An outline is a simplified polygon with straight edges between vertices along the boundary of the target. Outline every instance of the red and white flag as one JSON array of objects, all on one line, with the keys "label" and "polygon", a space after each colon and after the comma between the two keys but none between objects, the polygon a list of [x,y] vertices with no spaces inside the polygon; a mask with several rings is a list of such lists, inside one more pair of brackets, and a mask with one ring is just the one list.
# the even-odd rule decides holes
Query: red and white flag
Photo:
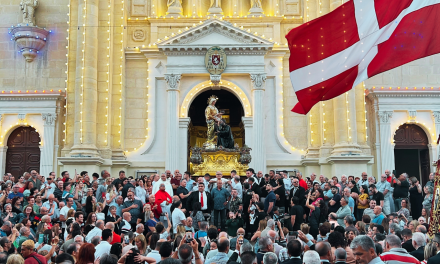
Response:
[{"label": "red and white flag", "polygon": [[432,55],[440,52],[440,0],[351,0],[330,13],[302,25],[292,30],[286,35],[291,53],[289,63],[291,81],[299,102],[291,111],[301,114],[307,114],[316,103],[334,98],[348,91],[361,82],[373,76],[417,59]]}]

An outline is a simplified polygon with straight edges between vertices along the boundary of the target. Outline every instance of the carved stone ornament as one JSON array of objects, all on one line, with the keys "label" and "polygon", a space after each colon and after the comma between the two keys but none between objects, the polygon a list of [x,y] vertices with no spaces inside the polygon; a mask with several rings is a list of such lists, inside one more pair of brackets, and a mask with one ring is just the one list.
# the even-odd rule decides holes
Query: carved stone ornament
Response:
[{"label": "carved stone ornament", "polygon": [[440,111],[433,111],[432,114],[434,118],[434,122],[436,123],[440,123]]},{"label": "carved stone ornament", "polygon": [[383,123],[390,123],[390,117],[391,119],[393,115],[393,111],[379,111],[378,116],[379,114],[380,122]]},{"label": "carved stone ornament", "polygon": [[250,76],[252,83],[254,89],[263,89],[265,81],[266,81],[266,74],[262,73],[257,73],[259,74],[251,74]]},{"label": "carved stone ornament", "polygon": [[175,17],[182,16],[183,16],[183,10],[181,0],[168,0],[167,3],[168,8],[167,13],[167,17],[172,17],[177,16]]},{"label": "carved stone ornament", "polygon": [[227,59],[225,51],[220,47],[216,46],[212,46],[214,47],[209,48],[205,56],[205,66],[208,71],[211,75],[221,75],[221,74],[225,69],[227,65]]},{"label": "carved stone ornament", "polygon": [[221,16],[223,15],[223,12],[221,8],[221,0],[211,0],[211,4],[209,9],[208,10],[208,15],[212,15]]},{"label": "carved stone ornament", "polygon": [[20,8],[22,12],[23,18],[22,25],[33,26],[35,26],[35,10],[39,5],[39,0],[22,0],[20,4]]},{"label": "carved stone ornament", "polygon": [[52,113],[44,113],[42,114],[42,118],[43,120],[45,125],[49,125],[51,126],[55,124],[56,116],[56,114]]},{"label": "carved stone ornament", "polygon": [[25,123],[26,115],[27,114],[18,114],[17,118],[18,118],[20,124],[24,124]]},{"label": "carved stone ornament", "polygon": [[146,34],[144,29],[139,28],[135,28],[133,31],[133,33],[132,37],[134,41],[139,42],[145,41],[146,37]]},{"label": "carved stone ornament", "polygon": [[251,7],[248,14],[248,17],[257,16],[265,16],[263,12],[261,0],[251,0]]},{"label": "carved stone ornament", "polygon": [[221,75],[212,75],[211,73],[210,78],[211,82],[216,86],[218,86],[221,80]]},{"label": "carved stone ornament", "polygon": [[166,74],[165,77],[165,81],[166,79],[169,88],[173,90],[177,90],[179,87],[181,76],[180,74]]},{"label": "carved stone ornament", "polygon": [[415,122],[416,117],[417,115],[417,111],[415,110],[408,110],[409,119],[411,122]]}]

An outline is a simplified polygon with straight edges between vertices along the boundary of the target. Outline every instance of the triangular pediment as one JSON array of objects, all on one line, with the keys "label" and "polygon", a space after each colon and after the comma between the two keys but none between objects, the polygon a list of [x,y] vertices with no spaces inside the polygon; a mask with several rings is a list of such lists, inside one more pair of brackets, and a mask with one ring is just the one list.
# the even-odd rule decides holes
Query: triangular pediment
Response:
[{"label": "triangular pediment", "polygon": [[223,20],[215,19],[210,19],[198,24],[195,24],[191,27],[184,30],[180,30],[175,34],[162,40],[157,43],[158,48],[163,51],[178,50],[184,49],[185,50],[193,49],[202,50],[210,47],[214,45],[224,47],[225,49],[242,48],[246,47],[263,49],[267,50],[272,48],[275,43],[270,40],[268,40],[263,37],[244,29],[244,28]]}]

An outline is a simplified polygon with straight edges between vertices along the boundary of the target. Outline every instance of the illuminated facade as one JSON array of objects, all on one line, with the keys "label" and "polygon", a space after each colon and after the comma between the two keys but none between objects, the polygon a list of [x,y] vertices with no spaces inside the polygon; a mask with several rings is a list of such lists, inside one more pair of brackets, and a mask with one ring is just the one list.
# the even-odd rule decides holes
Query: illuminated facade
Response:
[{"label": "illuminated facade", "polygon": [[[329,176],[345,174],[358,176],[363,170],[376,177],[386,169],[395,169],[393,134],[402,123],[420,125],[427,134],[427,146],[431,160],[437,156],[436,135],[440,132],[439,64],[436,56],[417,61],[372,78],[340,97],[316,105],[306,117],[289,111],[298,102],[290,82],[288,62],[290,54],[284,36],[291,29],[329,12],[342,4],[341,0],[120,0],[59,0],[49,3],[42,0],[36,12],[36,25],[50,30],[47,40],[32,62],[26,62],[9,31],[22,21],[18,1],[0,0],[1,9],[0,62],[0,84],[4,93],[0,94],[1,133],[0,164],[3,172],[21,166],[11,157],[8,139],[16,127],[32,125],[37,129],[41,139],[40,171],[45,176],[51,171],[73,170],[95,172],[108,168],[114,175],[123,168],[129,175],[146,174],[167,169],[185,171],[188,167],[188,148],[198,144],[203,128],[194,125],[190,109],[199,95],[212,90],[227,91],[237,98],[243,110],[235,131],[240,145],[244,142],[253,149],[250,167],[266,172],[270,169],[300,170],[306,175],[312,172]],[[220,46],[225,50],[228,60],[226,69],[221,76],[219,87],[214,87],[211,77],[205,67],[205,53],[211,46]]]}]

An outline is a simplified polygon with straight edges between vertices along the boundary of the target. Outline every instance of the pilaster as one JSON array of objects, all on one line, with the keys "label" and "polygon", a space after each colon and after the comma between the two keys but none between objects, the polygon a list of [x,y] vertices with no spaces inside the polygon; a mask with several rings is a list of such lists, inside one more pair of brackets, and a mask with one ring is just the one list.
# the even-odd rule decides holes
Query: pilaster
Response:
[{"label": "pilaster", "polygon": [[[440,135],[440,111],[434,111],[433,110],[432,115],[435,125],[435,133],[437,139]],[[434,157],[433,156],[434,160],[438,158],[440,159],[440,148],[439,150],[440,145],[438,143],[437,145],[437,153],[439,157]]]},{"label": "pilaster", "polygon": [[179,144],[178,148],[179,154],[179,164],[177,168],[176,166],[177,169],[185,171],[185,170],[188,166],[188,127],[190,123],[191,119],[188,117],[186,118],[179,118]]},{"label": "pilaster", "polygon": [[254,138],[251,145],[247,145],[252,148],[252,166],[256,171],[260,170],[265,171],[265,155],[264,132],[264,118],[263,109],[264,91],[265,93],[264,87],[266,79],[266,73],[259,73],[257,74],[250,74],[252,84],[253,102],[253,111],[254,115],[253,118],[253,125],[254,127],[253,132]]},{"label": "pilaster", "polygon": [[178,104],[180,82],[181,78],[181,74],[165,74],[165,79],[167,83],[167,103],[168,111],[167,109],[168,118],[167,116],[166,139],[166,157],[165,161],[166,169],[172,170],[179,169],[178,150],[175,149],[179,147],[179,118],[178,120],[179,112]]},{"label": "pilaster", "polygon": [[378,116],[380,124],[380,147],[381,171],[389,170],[393,170],[395,166],[394,159],[394,144],[392,140],[392,135],[391,131],[390,120],[393,115],[393,111],[379,111]]},{"label": "pilaster", "polygon": [[44,113],[41,115],[44,123],[43,139],[43,143],[41,147],[40,171],[40,174],[47,176],[50,172],[54,171],[54,163],[55,165],[54,157],[55,145],[54,147],[55,129],[56,119],[57,117],[55,113]]}]

